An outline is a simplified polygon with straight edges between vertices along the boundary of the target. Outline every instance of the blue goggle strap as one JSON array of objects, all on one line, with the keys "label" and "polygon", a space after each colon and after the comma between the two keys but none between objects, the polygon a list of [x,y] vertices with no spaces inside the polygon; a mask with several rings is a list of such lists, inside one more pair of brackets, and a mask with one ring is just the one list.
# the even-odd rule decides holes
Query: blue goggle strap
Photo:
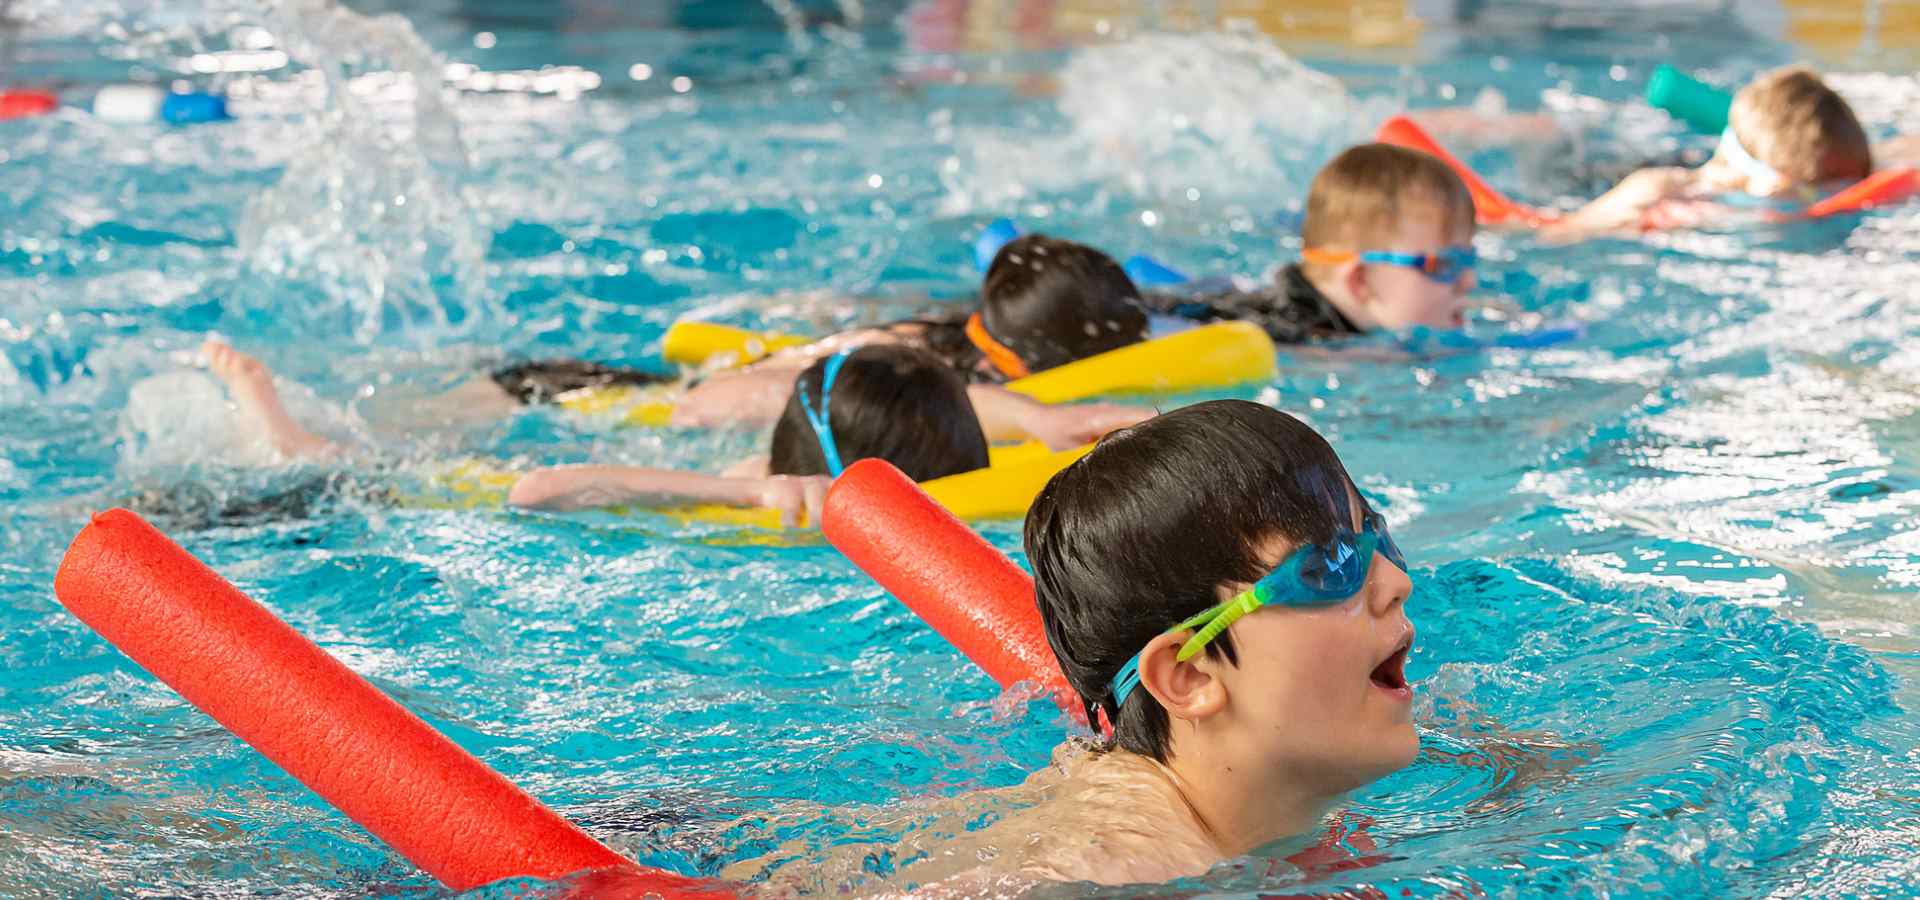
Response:
[{"label": "blue goggle strap", "polygon": [[1369,251],[1358,254],[1358,259],[1363,262],[1386,264],[1415,269],[1435,279],[1450,283],[1458,278],[1460,274],[1476,267],[1478,259],[1477,252],[1473,247],[1452,247],[1433,254],[1410,254],[1387,251]]},{"label": "blue goggle strap", "polygon": [[1140,684],[1139,664],[1140,658],[1137,653],[1125,663],[1110,682],[1110,687],[1116,708],[1124,704],[1127,698]]},{"label": "blue goggle strap", "polygon": [[816,435],[830,476],[838,477],[844,468],[831,427],[830,416],[830,397],[833,385],[841,368],[853,350],[846,349],[838,352],[828,359],[824,367],[819,388],[820,401],[817,411],[809,400],[805,390],[801,388],[800,399],[803,412]]}]

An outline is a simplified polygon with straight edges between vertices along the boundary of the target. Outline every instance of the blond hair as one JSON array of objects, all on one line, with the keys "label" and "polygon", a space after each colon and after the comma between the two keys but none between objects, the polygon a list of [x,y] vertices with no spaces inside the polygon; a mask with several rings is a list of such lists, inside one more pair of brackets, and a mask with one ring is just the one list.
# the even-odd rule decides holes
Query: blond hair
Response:
[{"label": "blond hair", "polygon": [[[1474,205],[1465,184],[1452,170],[1432,155],[1382,143],[1354,146],[1342,152],[1320,170],[1311,184],[1302,229],[1303,244],[1308,248],[1362,251],[1376,249],[1392,239],[1406,212],[1404,207],[1417,204],[1439,211],[1441,229],[1449,235],[1465,226],[1471,233],[1474,223]],[[1308,273],[1319,274],[1319,264],[1305,263]]]},{"label": "blond hair", "polygon": [[1872,160],[1869,140],[1850,106],[1811,70],[1803,66],[1790,66],[1764,73],[1737,93],[1729,113],[1730,128],[1749,154],[1797,183],[1812,184],[1839,179],[1860,179],[1872,173]]}]

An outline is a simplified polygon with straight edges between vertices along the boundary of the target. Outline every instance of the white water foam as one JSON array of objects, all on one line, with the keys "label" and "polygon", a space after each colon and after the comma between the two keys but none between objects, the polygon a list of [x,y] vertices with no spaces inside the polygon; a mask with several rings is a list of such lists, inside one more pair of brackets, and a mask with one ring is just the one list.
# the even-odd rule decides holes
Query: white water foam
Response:
[{"label": "white water foam", "polygon": [[1302,203],[1312,172],[1338,148],[1360,140],[1391,110],[1391,100],[1358,100],[1336,79],[1300,63],[1262,35],[1228,32],[1201,34],[1153,34],[1077,50],[1059,74],[1058,108],[1071,130],[1059,139],[1035,141],[1030,133],[987,131],[960,136],[960,153],[946,174],[949,213],[1011,209],[1036,191],[1060,190],[1087,183],[1116,183],[1142,198],[1250,203],[1268,209]]}]

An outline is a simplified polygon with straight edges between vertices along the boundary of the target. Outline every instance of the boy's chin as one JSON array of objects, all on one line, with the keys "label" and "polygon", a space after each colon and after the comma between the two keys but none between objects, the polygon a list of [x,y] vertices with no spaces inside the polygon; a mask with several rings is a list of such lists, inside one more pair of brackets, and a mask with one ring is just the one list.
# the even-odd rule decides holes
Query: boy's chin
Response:
[{"label": "boy's chin", "polygon": [[1373,779],[1385,777],[1412,764],[1419,752],[1420,746],[1418,732],[1409,720],[1393,728],[1380,736],[1376,753],[1372,754],[1376,772]]}]

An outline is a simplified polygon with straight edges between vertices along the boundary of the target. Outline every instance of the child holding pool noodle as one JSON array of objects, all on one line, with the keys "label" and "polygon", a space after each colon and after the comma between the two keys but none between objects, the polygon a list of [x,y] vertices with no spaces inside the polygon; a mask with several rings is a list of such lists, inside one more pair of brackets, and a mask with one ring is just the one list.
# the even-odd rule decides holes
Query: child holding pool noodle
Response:
[{"label": "child holding pool noodle", "polygon": [[793,381],[788,402],[772,432],[769,454],[735,465],[719,476],[633,466],[584,465],[541,468],[524,475],[510,490],[506,502],[519,507],[562,510],[628,505],[659,506],[706,502],[780,509],[784,524],[818,523],[827,486],[847,465],[864,458],[884,458],[919,482],[987,467],[988,444],[959,375],[925,351],[898,345],[869,345],[841,350],[804,368]]},{"label": "child holding pool noodle", "polygon": [[[1687,227],[1737,220],[1739,207],[1759,203],[1775,214],[1819,212],[1821,192],[1860,182],[1875,174],[1875,151],[1852,108],[1810,69],[1793,65],[1764,73],[1739,90],[1726,110],[1718,147],[1705,164],[1697,167],[1652,167],[1640,169],[1585,206],[1540,228],[1541,236],[1551,240],[1574,240],[1605,233]],[[1712,98],[1676,74],[1656,75],[1648,96],[1698,128],[1717,123]],[[1913,149],[1904,139],[1885,146],[1896,162]]]},{"label": "child holding pool noodle", "polygon": [[1302,226],[1303,248],[1301,260],[1280,270],[1274,283],[1252,292],[1233,290],[1191,293],[1152,293],[1146,302],[1157,312],[1200,321],[1239,319],[1259,323],[1278,344],[1300,344],[1354,336],[1374,331],[1457,330],[1464,324],[1465,297],[1475,288],[1474,206],[1465,186],[1454,172],[1429,155],[1384,144],[1368,144],[1347,149],[1322,168],[1311,184]]},{"label": "child holding pool noodle", "polygon": [[[1000,387],[1005,382],[1143,341],[1147,335],[1147,320],[1135,287],[1118,263],[1094,248],[1041,235],[1029,235],[1002,246],[985,273],[978,309],[966,315],[925,317],[844,332],[776,352],[743,368],[714,372],[697,381],[675,400],[668,424],[685,427],[762,427],[774,423],[786,406],[794,374],[812,363],[849,346],[896,343],[932,354],[961,375],[989,437],[996,441],[1040,440],[1057,450],[1077,444],[1089,421],[1113,423],[1138,420],[1138,411],[1108,403],[1055,407],[1030,401]],[[577,392],[610,387],[661,385],[671,380],[660,374],[575,360],[546,360],[511,365],[458,388],[431,404],[459,419],[496,417],[524,406],[562,399]]]},{"label": "child holding pool noodle", "polygon": [[1140,342],[1147,337],[1149,324],[1136,287],[1119,264],[1099,250],[1070,241],[1030,233],[999,246],[984,274],[979,309],[963,317],[923,318],[845,332],[799,347],[783,350],[744,368],[714,373],[686,393],[674,415],[676,424],[770,423],[785,405],[792,374],[818,359],[851,345],[898,344],[925,350],[944,361],[967,380],[969,394],[991,441],[1001,442],[1032,436],[1059,450],[1077,444],[1089,419],[1109,423],[1094,433],[1103,433],[1120,420],[1138,421],[1129,408],[1100,404],[1054,408],[1034,403],[1000,387],[1007,382]]},{"label": "child holding pool noodle", "polygon": [[[626,505],[660,506],[709,503],[777,509],[787,525],[816,522],[827,483],[844,465],[869,456],[885,459],[922,481],[987,467],[988,444],[965,385],[952,369],[927,353],[909,347],[881,345],[845,349],[812,364],[791,381],[789,401],[773,431],[769,456],[752,458],[718,475],[630,466],[565,466],[537,470],[518,481],[509,493],[507,502],[522,507],[563,510]],[[223,343],[209,341],[203,350],[239,407],[262,425],[276,451],[288,459],[330,459],[346,457],[347,449],[307,430],[283,407],[271,373],[260,361]],[[1146,418],[1148,411],[1118,406],[1126,415],[1084,419],[1084,433],[1061,432],[1077,446],[1110,429]]]}]

